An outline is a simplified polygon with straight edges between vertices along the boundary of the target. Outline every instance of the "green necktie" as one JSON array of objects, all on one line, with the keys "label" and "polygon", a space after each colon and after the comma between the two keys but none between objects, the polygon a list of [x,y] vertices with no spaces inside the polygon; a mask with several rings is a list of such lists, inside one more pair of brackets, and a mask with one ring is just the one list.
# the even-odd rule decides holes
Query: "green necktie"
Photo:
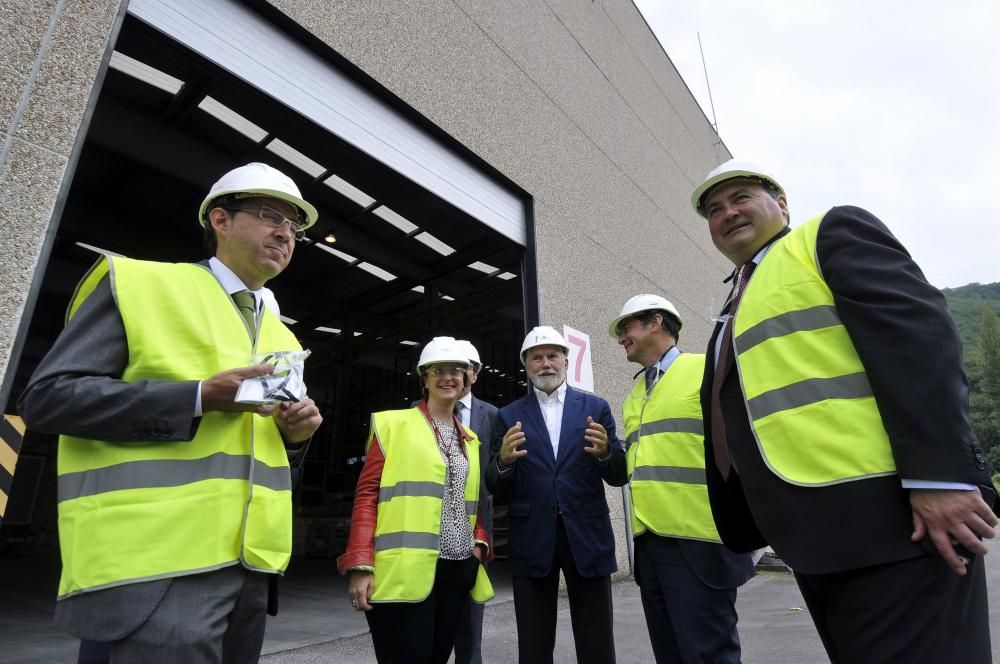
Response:
[{"label": "green necktie", "polygon": [[248,289],[232,293],[232,297],[240,313],[244,319],[252,336],[256,333],[255,297]]}]

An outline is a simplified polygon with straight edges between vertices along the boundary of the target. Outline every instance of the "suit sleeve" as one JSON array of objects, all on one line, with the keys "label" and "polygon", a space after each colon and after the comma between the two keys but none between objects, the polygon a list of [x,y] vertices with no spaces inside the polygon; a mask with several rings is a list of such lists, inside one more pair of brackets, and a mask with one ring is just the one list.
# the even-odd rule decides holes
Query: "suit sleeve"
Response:
[{"label": "suit sleeve", "polygon": [[105,277],[85,301],[60,335],[29,381],[18,403],[20,413],[29,427],[40,432],[71,435],[110,441],[189,441],[195,436],[200,419],[193,416],[199,381],[163,381],[145,380],[129,383],[121,379],[128,362],[128,347],[124,325],[113,298],[109,280]]},{"label": "suit sleeve", "polygon": [[601,460],[598,464],[602,477],[606,483],[612,486],[624,486],[628,481],[627,472],[626,455],[622,441],[617,437],[615,420],[607,402],[602,400],[602,406],[600,414],[600,422],[607,432],[610,453],[608,458]]},{"label": "suit sleeve", "polygon": [[506,422],[501,409],[497,411],[493,433],[490,444],[490,460],[487,465],[485,473],[487,487],[497,503],[502,504],[509,502],[510,493],[517,470],[517,464],[508,472],[501,474],[498,467],[500,450],[505,432],[511,427]]},{"label": "suit sleeve", "polygon": [[817,241],[817,257],[821,271],[833,294],[835,305],[864,366],[890,440],[899,476],[906,479],[982,484],[982,469],[977,470],[976,455],[982,452],[970,425],[968,413],[968,385],[962,366],[962,344],[943,294],[929,283],[909,254],[883,223],[867,211],[854,207],[835,207],[822,220]]}]

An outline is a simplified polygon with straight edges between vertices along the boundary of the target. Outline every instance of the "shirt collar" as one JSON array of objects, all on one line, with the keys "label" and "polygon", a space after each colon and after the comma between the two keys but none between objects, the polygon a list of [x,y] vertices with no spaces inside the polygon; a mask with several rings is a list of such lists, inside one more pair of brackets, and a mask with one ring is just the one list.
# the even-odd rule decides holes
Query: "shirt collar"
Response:
[{"label": "shirt collar", "polygon": [[472,396],[471,392],[458,400],[465,406],[466,410],[467,408],[471,413],[472,401]]},{"label": "shirt collar", "polygon": [[[755,263],[755,267],[759,266],[764,257],[773,247],[778,240],[786,235],[791,231],[790,227],[786,225],[774,236],[753,256],[749,262]],[[743,264],[735,267],[727,278],[722,283],[726,283],[732,280],[734,283],[734,289],[740,272],[743,268]]]},{"label": "shirt collar", "polygon": [[663,373],[665,373],[673,362],[682,352],[675,346],[672,346],[654,365]]},{"label": "shirt collar", "polygon": [[540,403],[549,403],[555,401],[561,404],[565,402],[565,396],[567,389],[566,381],[564,380],[559,387],[550,394],[547,394],[536,387],[533,387],[537,398]]},{"label": "shirt collar", "polygon": [[[227,293],[231,295],[237,292],[249,289],[235,273],[219,259],[213,256],[209,260],[209,265],[213,273],[225,289]],[[262,297],[262,288],[255,291],[250,291],[258,298]]]}]

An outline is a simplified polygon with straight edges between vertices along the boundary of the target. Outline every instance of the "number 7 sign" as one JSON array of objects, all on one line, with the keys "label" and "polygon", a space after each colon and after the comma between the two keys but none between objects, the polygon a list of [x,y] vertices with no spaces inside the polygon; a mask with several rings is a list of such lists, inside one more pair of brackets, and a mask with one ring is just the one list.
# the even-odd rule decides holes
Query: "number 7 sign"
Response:
[{"label": "number 7 sign", "polygon": [[594,387],[593,369],[589,334],[588,335],[564,324],[563,329],[563,335],[569,347],[569,365],[567,373],[567,383],[574,388],[593,393]]}]

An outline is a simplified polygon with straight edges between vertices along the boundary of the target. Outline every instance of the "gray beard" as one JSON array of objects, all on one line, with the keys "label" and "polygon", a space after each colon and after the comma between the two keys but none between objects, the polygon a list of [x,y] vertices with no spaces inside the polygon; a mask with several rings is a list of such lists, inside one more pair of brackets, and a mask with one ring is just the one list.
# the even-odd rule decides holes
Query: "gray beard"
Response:
[{"label": "gray beard", "polygon": [[535,376],[531,378],[532,382],[536,388],[548,394],[550,394],[558,388],[565,378],[565,374],[561,373],[554,376]]}]

